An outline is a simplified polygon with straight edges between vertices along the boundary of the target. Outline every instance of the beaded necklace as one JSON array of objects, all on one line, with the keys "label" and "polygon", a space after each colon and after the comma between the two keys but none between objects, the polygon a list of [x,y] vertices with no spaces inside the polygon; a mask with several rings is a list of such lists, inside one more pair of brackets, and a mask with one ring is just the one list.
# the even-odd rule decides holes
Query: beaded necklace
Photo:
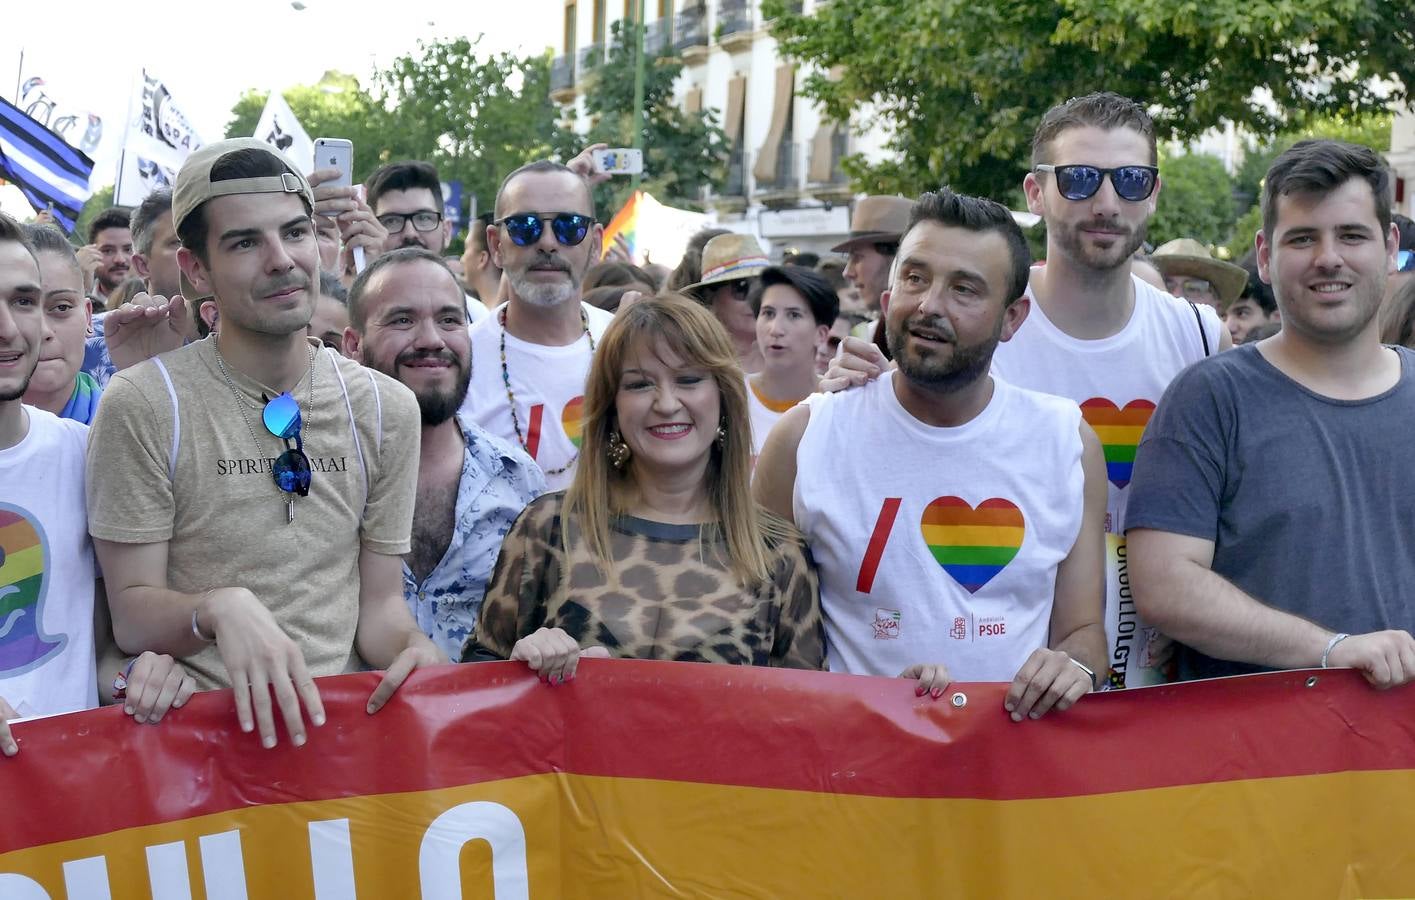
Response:
[{"label": "beaded necklace", "polygon": [[[529,447],[517,414],[516,400],[511,384],[507,359],[506,344],[506,326],[507,310],[504,306],[498,315],[498,322],[501,328],[500,341],[500,358],[502,375],[507,394],[513,425],[518,441],[524,450],[529,453]],[[595,342],[589,327],[587,315],[582,305],[580,315],[584,336],[588,338],[591,356],[595,349]],[[547,476],[556,476],[564,473],[574,466],[578,459],[578,452],[564,466],[543,472]]]}]

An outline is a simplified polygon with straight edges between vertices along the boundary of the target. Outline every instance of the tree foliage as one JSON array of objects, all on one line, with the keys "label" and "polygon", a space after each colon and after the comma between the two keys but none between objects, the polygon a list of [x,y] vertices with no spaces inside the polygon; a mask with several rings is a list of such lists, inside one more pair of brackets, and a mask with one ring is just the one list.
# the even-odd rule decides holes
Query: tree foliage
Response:
[{"label": "tree foliage", "polygon": [[[674,102],[673,86],[684,64],[674,57],[649,58],[645,67],[643,144],[644,150],[643,188],[668,205],[699,209],[704,187],[720,187],[726,175],[728,149],[725,136],[711,109],[689,114]],[[585,94],[585,109],[593,123],[585,143],[602,141],[612,146],[632,146],[635,67],[635,29],[624,29],[622,21],[614,23],[608,58],[591,70]],[[631,189],[628,179],[616,178],[599,187],[595,202],[602,215],[609,216],[627,200]]]},{"label": "tree foliage", "polygon": [[1162,182],[1155,213],[1148,225],[1149,240],[1156,245],[1178,238],[1193,238],[1207,245],[1226,244],[1237,216],[1233,195],[1233,183],[1220,158],[1206,154],[1186,154],[1161,158]]},{"label": "tree foliage", "polygon": [[[372,77],[372,91],[347,74],[328,73],[318,84],[287,89],[282,93],[309,136],[347,137],[354,143],[354,180],[365,180],[378,166],[400,159],[421,159],[435,164],[443,181],[462,180],[465,195],[477,195],[481,211],[489,209],[501,178],[525,162],[550,156],[567,145],[564,131],[557,122],[557,109],[549,98],[549,57],[520,58],[504,53],[478,59],[475,40],[461,39],[424,43]],[[249,91],[235,104],[227,136],[251,135],[268,96],[265,92]]]},{"label": "tree foliage", "polygon": [[856,157],[847,167],[862,190],[914,193],[945,183],[966,192],[1002,198],[1024,172],[1031,134],[1046,109],[1067,98],[1105,88],[1134,98],[1153,110],[1162,136],[1185,141],[1229,119],[1262,138],[1282,132],[1296,115],[1355,117],[1404,100],[1415,79],[1415,4],[1344,0],[1138,0],[980,3],[957,0],[831,0],[806,15],[792,14],[785,0],[764,0],[763,7],[784,54],[812,68],[802,90],[840,121],[865,106],[873,110],[871,123],[888,127],[899,160],[871,166]]}]

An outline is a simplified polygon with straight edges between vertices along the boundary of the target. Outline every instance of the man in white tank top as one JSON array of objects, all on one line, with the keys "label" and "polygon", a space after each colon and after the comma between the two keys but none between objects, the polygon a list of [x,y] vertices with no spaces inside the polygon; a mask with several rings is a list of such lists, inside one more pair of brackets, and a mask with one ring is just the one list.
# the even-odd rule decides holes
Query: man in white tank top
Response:
[{"label": "man in white tank top", "polygon": [[[1107,556],[1105,625],[1109,650],[1103,678],[1113,688],[1159,683],[1172,677],[1172,645],[1168,639],[1140,621],[1131,593],[1124,534],[1125,512],[1135,448],[1167,385],[1185,367],[1233,344],[1214,311],[1162,293],[1131,273],[1131,258],[1142,243],[1160,192],[1154,125],[1140,104],[1109,92],[1067,100],[1047,112],[1033,137],[1032,170],[1023,181],[1029,209],[1047,224],[1047,261],[1032,270],[1027,294],[1033,308],[1012,339],[998,347],[992,371],[1017,386],[1063,397],[1075,403],[1103,443],[1109,488],[1105,521]],[[861,369],[881,370],[888,363],[863,341],[848,341],[838,368],[853,366],[854,376],[842,380],[833,368],[821,385],[826,391],[865,381]]]},{"label": "man in white tank top", "polygon": [[918,693],[940,697],[951,680],[1012,682],[1004,705],[1016,722],[1066,708],[1095,687],[1105,653],[1102,622],[1105,473],[1101,444],[1072,402],[1015,387],[988,374],[995,348],[1012,337],[1027,315],[1027,245],[1005,206],[944,191],[921,196],[902,240],[885,300],[887,337],[898,368],[862,389],[816,398],[786,413],[772,432],[757,466],[754,488],[760,503],[800,526],[818,563],[831,670],[918,679]]}]

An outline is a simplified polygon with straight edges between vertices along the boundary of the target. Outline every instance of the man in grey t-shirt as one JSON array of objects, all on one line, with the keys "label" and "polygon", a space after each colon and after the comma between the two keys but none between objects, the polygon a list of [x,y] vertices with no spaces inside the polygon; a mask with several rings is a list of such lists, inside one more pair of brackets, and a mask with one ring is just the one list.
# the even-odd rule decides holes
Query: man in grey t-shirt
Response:
[{"label": "man in grey t-shirt", "polygon": [[1229,675],[1265,668],[1354,667],[1380,688],[1415,680],[1415,485],[1407,469],[1415,443],[1415,353],[1380,345],[1376,317],[1398,242],[1389,207],[1390,174],[1373,150],[1332,141],[1303,141],[1279,157],[1266,175],[1263,228],[1256,240],[1261,278],[1273,285],[1285,328],[1275,336],[1191,366],[1172,383],[1145,432],[1134,467],[1127,528],[1133,591],[1142,616],[1187,647],[1182,671],[1190,677]]}]

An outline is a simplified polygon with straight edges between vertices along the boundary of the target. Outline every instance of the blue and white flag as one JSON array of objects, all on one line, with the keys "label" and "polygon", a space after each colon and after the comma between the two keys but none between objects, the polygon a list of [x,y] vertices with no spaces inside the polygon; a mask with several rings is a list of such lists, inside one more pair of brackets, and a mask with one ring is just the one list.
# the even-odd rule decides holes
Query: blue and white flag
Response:
[{"label": "blue and white flag", "polygon": [[36,211],[52,207],[54,217],[67,233],[72,231],[81,208],[90,195],[89,182],[94,163],[88,156],[68,145],[64,139],[4,99],[0,97],[0,176],[19,187]]}]

